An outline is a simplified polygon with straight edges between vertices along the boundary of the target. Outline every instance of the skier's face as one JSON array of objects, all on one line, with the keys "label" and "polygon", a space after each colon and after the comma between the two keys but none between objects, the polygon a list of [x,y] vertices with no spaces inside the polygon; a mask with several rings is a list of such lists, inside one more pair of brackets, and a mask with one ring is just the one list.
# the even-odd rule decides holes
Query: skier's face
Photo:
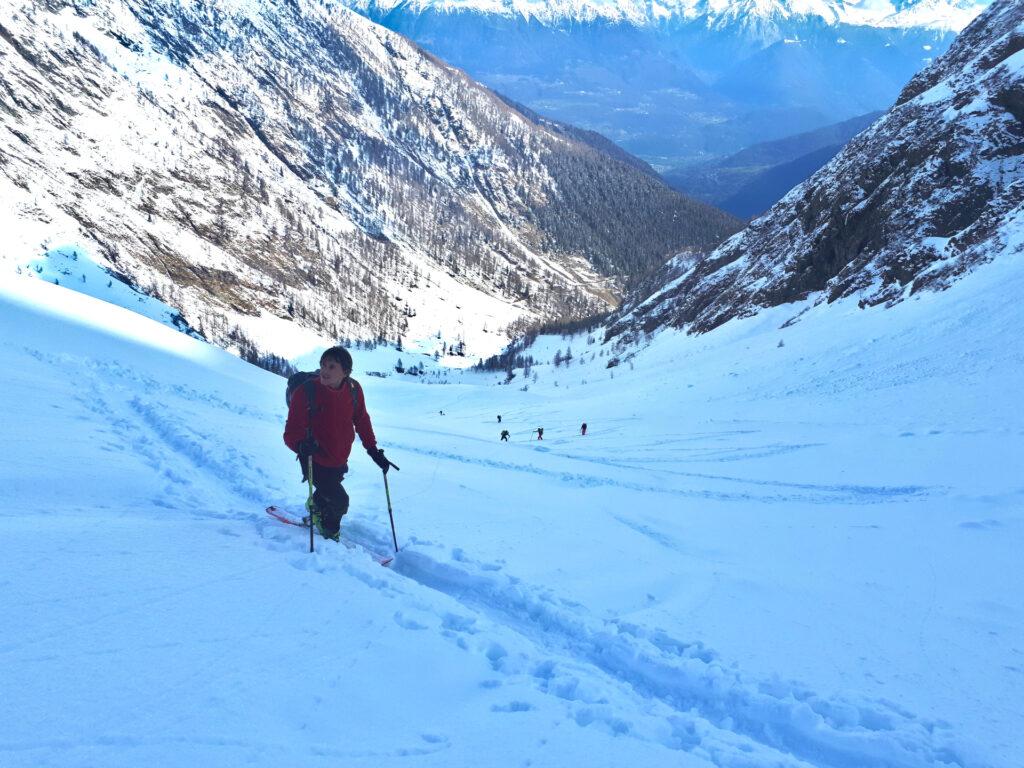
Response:
[{"label": "skier's face", "polygon": [[340,364],[333,360],[326,360],[321,362],[320,371],[320,377],[321,383],[328,387],[335,388],[339,388],[349,373],[343,369]]}]

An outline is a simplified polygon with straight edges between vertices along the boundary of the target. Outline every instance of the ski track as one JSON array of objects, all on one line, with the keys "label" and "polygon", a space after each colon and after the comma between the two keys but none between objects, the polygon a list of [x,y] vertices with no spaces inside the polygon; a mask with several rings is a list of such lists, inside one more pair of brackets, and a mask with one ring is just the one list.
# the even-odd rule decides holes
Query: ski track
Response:
[{"label": "ski track", "polygon": [[[184,426],[178,421],[165,416],[158,406],[134,396],[128,403],[129,407],[152,432],[170,448],[193,463],[196,467],[212,474],[226,483],[229,489],[239,496],[258,503],[266,494],[267,474],[258,467],[251,466],[246,455],[230,446],[223,447],[223,455],[215,456],[205,447],[211,444],[212,435]],[[240,467],[247,472],[239,474]]]},{"label": "ski track", "polygon": [[[621,736],[645,739],[630,716],[661,720],[656,738],[667,748],[691,752],[725,768],[756,765],[901,768],[972,767],[958,751],[949,724],[919,718],[886,702],[857,702],[823,697],[791,681],[750,681],[699,642],[686,642],[661,631],[615,620],[598,620],[582,607],[502,573],[500,564],[476,563],[457,550],[451,554],[455,564],[443,563],[427,554],[417,542],[399,552],[388,573],[368,557],[319,558],[293,550],[296,537],[275,520],[255,524],[267,547],[294,553],[289,561],[295,568],[324,570],[339,567],[373,588],[410,594],[394,574],[453,600],[462,609],[442,615],[440,629],[466,650],[472,647],[466,638],[482,635],[480,617],[514,634],[533,650],[527,664],[534,690],[569,703],[577,726],[589,727],[596,723]],[[175,501],[196,505],[199,501],[186,492],[193,481],[168,471],[169,453],[186,457],[196,470],[246,501],[266,499],[269,478],[240,451],[170,417],[159,399],[168,395],[194,401],[199,394],[181,387],[167,388],[125,370],[116,372],[121,381],[139,383],[147,394],[145,398],[127,386],[109,387],[99,370],[110,376],[112,365],[90,361],[83,368],[90,385],[76,399],[112,427],[114,434],[168,480],[168,498],[154,499],[155,506],[169,507]],[[916,497],[929,491],[920,487],[827,486],[767,481],[658,469],[650,472],[796,491],[790,495],[669,488],[622,481],[609,477],[544,469],[535,466],[480,458],[397,443],[393,447],[425,456],[552,478],[578,487],[609,486],[688,497],[767,502],[866,503]],[[631,690],[645,704],[639,713],[619,713],[588,691],[594,679]],[[518,678],[524,673],[499,641],[476,644],[496,673]],[[364,524],[350,523],[347,528],[354,541],[372,549],[391,546]],[[199,505],[191,508],[198,518],[251,518],[250,514],[211,511]],[[59,745],[59,740],[0,745],[4,751],[20,751]],[[615,461],[575,455],[561,457],[612,468],[636,468]],[[399,750],[401,755],[425,755],[445,748],[444,737],[436,744]],[[429,627],[398,610],[394,621],[413,632]],[[212,403],[258,420],[280,419],[278,414],[254,413],[223,403]],[[511,714],[534,708],[518,698],[494,710]],[[120,746],[141,747],[151,742],[127,740]],[[338,751],[330,757],[367,757]],[[126,605],[96,621],[135,607]],[[228,740],[203,745],[236,746]],[[329,754],[313,746],[310,754]],[[166,595],[148,595],[147,602]]]},{"label": "ski track", "polygon": [[[649,739],[644,726],[653,718],[664,724],[656,738],[663,747],[697,754],[724,768],[760,766],[815,766],[819,768],[898,768],[975,767],[955,747],[955,735],[948,723],[921,718],[886,701],[866,702],[824,697],[791,680],[751,681],[704,644],[682,640],[662,630],[615,619],[601,621],[584,607],[502,572],[502,564],[474,561],[458,548],[450,553],[452,562],[445,563],[425,551],[429,542],[416,542],[399,551],[389,571],[451,599],[458,608],[441,614],[439,628],[462,649],[482,654],[495,672],[514,682],[527,678],[535,691],[558,698],[571,708],[571,719],[580,727],[599,725],[622,737]],[[423,613],[420,619],[406,611],[396,611],[394,622],[411,631],[428,630],[437,606],[421,600],[368,558],[323,559],[298,552],[289,560],[296,569],[341,570],[376,589],[400,593]],[[637,711],[617,712],[594,689],[609,685],[629,689],[638,701]],[[383,539],[365,525],[355,522],[345,524],[353,540],[374,549],[383,546]],[[297,537],[262,526],[261,534],[273,548],[288,552]],[[512,631],[529,650],[526,658],[509,650],[500,635]],[[494,711],[513,713],[534,709],[528,701],[514,700]],[[497,629],[488,634],[487,622]]]},{"label": "ski track", "polygon": [[[115,364],[90,362],[82,373],[88,383],[75,398],[84,408],[100,417],[112,430],[121,443],[130,445],[134,454],[140,457],[155,471],[167,480],[165,494],[151,501],[157,507],[203,508],[202,495],[194,488],[196,478],[185,477],[169,468],[175,465],[172,456],[184,457],[194,466],[200,476],[206,476],[243,499],[258,502],[265,497],[270,477],[242,451],[217,439],[214,434],[202,431],[196,423],[187,425],[173,417],[174,411],[166,407],[165,400],[172,395],[190,401],[200,400],[216,407],[229,409],[248,419],[255,416],[248,408],[233,408],[219,398],[198,397],[198,393],[183,387],[164,387],[157,382],[138,375],[118,372],[118,378],[141,385],[149,395],[143,399],[133,388],[123,385],[115,389],[107,384],[110,380],[97,372],[121,368]],[[245,517],[242,513],[232,515],[225,511],[220,517]],[[263,413],[258,415],[263,420],[279,417]]]},{"label": "ski track", "polygon": [[[821,485],[758,480],[660,469],[655,472],[702,480],[710,480],[757,487],[783,488],[803,493],[757,493],[742,490],[728,491],[671,487],[626,481],[606,476],[545,469],[534,465],[480,458],[407,444],[392,443],[393,448],[426,456],[507,471],[520,472],[555,479],[565,484],[581,487],[611,486],[628,490],[708,500],[785,504],[800,502],[820,505],[890,503],[896,501],[922,498],[942,490],[920,486]],[[635,474],[637,467],[625,467],[610,460],[555,454],[564,458],[587,461],[604,466],[629,469]]]},{"label": "ski track", "polygon": [[659,545],[671,551],[676,552],[681,551],[681,544],[674,538],[658,530],[651,526],[633,521],[621,515],[611,515],[616,521],[653,541]]},{"label": "ski track", "polygon": [[[664,745],[683,750],[707,750],[712,742],[722,741],[712,752],[715,764],[729,766],[740,760],[747,750],[732,743],[732,733],[775,753],[775,758],[838,768],[861,768],[866,765],[906,768],[972,765],[952,748],[952,734],[947,724],[919,719],[887,703],[829,700],[791,681],[751,682],[725,665],[713,649],[676,639],[664,632],[617,621],[597,622],[584,608],[557,599],[549,590],[536,590],[505,574],[469,570],[440,562],[416,550],[400,552],[391,569],[424,586],[451,597],[463,605],[520,634],[540,650],[544,659],[533,672],[540,690],[569,699],[577,681],[560,679],[552,653],[588,664],[607,677],[668,708],[674,725]],[[629,723],[619,717],[606,724],[615,732],[629,733]],[[486,651],[500,671],[505,652],[498,646]],[[457,632],[475,624],[465,617],[448,621]],[[681,737],[680,733],[710,732],[696,740]]]},{"label": "ski track", "polygon": [[[257,752],[262,755],[278,755],[285,764],[294,757],[296,748],[293,742],[260,741],[248,739],[214,738],[198,736],[182,737],[166,737],[154,736],[145,738],[133,737],[117,734],[108,736],[98,735],[91,739],[44,739],[13,742],[0,742],[0,751],[13,753],[40,750],[59,750],[64,753],[99,748],[110,748],[143,750],[158,747],[176,747],[180,749],[199,748],[225,748],[224,761],[216,764],[230,764],[240,749]],[[436,737],[430,734],[424,734],[420,737],[425,744],[384,750],[347,750],[314,742],[305,748],[310,760],[323,757],[362,761],[398,757],[414,757],[432,755],[448,749],[450,745],[445,737]],[[195,758],[201,764],[210,758],[205,749],[203,755]]]},{"label": "ski track", "polygon": [[[660,468],[650,468],[650,464],[678,462],[674,459],[621,458],[616,461],[608,459],[571,454],[558,454],[566,458],[631,470],[644,469],[650,472],[663,473],[689,478],[721,481],[755,486],[812,491],[820,493],[846,493],[853,497],[849,503],[862,503],[872,497],[881,497],[885,501],[891,501],[899,497],[921,497],[930,495],[938,489],[921,486],[870,486],[851,484],[827,485],[744,478],[732,476],[690,472]],[[823,445],[819,443],[789,446],[779,451],[744,454],[735,460],[761,458]]]}]

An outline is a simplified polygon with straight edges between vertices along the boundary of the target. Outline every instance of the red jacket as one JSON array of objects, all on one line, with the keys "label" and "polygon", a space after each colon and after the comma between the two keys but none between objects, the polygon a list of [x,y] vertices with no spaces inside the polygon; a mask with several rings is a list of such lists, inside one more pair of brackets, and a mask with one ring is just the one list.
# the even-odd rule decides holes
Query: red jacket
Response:
[{"label": "red jacket", "polygon": [[[328,467],[346,466],[357,431],[365,449],[370,453],[376,450],[376,440],[366,408],[362,387],[354,380],[348,377],[337,390],[324,386],[317,377],[314,381],[315,390],[312,432],[321,449],[313,456],[316,463]],[[299,386],[292,394],[284,435],[284,441],[290,449],[297,452],[298,445],[306,437],[309,418],[307,405],[306,386]]]}]

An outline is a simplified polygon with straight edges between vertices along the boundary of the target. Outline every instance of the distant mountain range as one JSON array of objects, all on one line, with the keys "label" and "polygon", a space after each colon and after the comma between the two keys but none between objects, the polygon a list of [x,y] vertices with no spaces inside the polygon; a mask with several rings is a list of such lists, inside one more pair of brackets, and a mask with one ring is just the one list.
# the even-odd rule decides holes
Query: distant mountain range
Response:
[{"label": "distant mountain range", "polygon": [[611,334],[626,338],[667,326],[705,332],[735,318],[756,314],[761,308],[799,302],[789,323],[797,322],[808,307],[855,296],[861,306],[897,303],[923,291],[941,291],[968,272],[998,259],[1020,258],[1024,251],[1024,4],[1016,0],[997,0],[959,36],[950,51],[907,84],[894,107],[859,135],[822,169],[705,259],[678,259],[663,272],[671,281],[624,309]]},{"label": "distant mountain range", "polygon": [[654,27],[697,22],[711,29],[739,25],[753,31],[767,32],[776,24],[799,17],[815,17],[831,24],[900,28],[925,27],[954,31],[962,29],[991,0],[660,0],[656,3],[640,0],[353,0],[349,5],[360,10],[386,13],[400,8],[419,13],[430,11],[445,13],[473,12],[481,14],[525,19],[547,25],[559,25],[569,22],[583,23],[599,21]]},{"label": "distant mountain range", "polygon": [[661,171],[738,151],[753,144],[788,136],[889,107],[905,83],[950,44],[957,31],[987,5],[988,0],[862,0],[681,0],[664,2],[490,2],[486,0],[346,0],[349,5],[373,20],[407,36],[506,96],[548,117],[599,132]]},{"label": "distant mountain range", "polygon": [[76,5],[16,3],[0,22],[0,195],[5,236],[0,261],[24,267],[49,252],[89,253],[118,278],[180,310],[182,321],[223,346],[237,346],[242,335],[273,339],[275,323],[288,320],[328,336],[393,339],[402,335],[466,340],[471,355],[484,343],[500,346],[501,330],[512,322],[580,316],[613,306],[624,290],[678,251],[707,251],[739,227],[737,220],[678,194],[616,147],[601,151],[602,139],[517,110],[488,90],[398,36],[331,2],[100,0]]},{"label": "distant mountain range", "polygon": [[699,163],[687,168],[675,169],[662,174],[669,184],[683,193],[716,206],[745,220],[763,213],[795,186],[806,179],[830,160],[847,142],[881,116],[882,112],[873,112],[853,119],[780,140],[756,144],[728,157]]}]

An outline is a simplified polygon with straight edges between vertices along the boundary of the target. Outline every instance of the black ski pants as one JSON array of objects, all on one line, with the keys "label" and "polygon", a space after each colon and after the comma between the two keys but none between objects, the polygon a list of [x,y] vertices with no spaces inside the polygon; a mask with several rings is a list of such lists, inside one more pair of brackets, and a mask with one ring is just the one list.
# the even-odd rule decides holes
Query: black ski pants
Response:
[{"label": "black ski pants", "polygon": [[325,534],[332,535],[339,530],[342,517],[347,513],[349,505],[349,497],[341,483],[347,471],[347,464],[339,467],[328,467],[320,465],[313,461],[313,481],[314,489],[313,500],[320,515]]}]

